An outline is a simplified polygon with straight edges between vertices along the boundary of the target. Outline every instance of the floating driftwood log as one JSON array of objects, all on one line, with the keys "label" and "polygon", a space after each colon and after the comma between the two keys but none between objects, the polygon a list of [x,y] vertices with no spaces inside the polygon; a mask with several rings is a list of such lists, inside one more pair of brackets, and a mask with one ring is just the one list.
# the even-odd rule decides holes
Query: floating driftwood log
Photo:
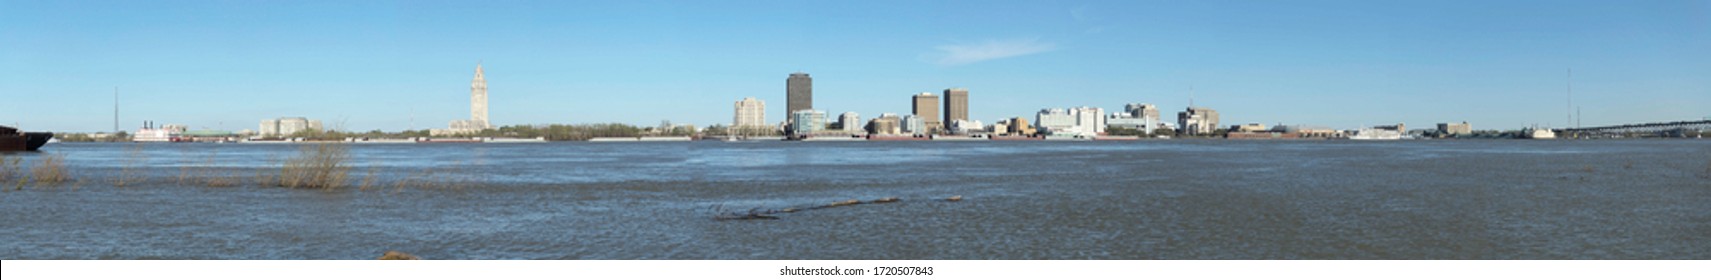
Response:
[{"label": "floating driftwood log", "polygon": [[[827,204],[802,208],[792,207],[774,210],[774,209],[763,210],[760,208],[752,208],[745,212],[728,212],[724,211],[723,205],[716,205],[712,208],[716,213],[712,219],[717,220],[768,220],[779,219],[780,217],[773,215],[780,213],[793,213],[806,210],[813,210],[856,205],[865,204],[879,204],[901,202],[900,198],[894,196],[890,197],[885,197],[870,201],[864,201],[857,199],[838,201]],[[947,201],[955,202],[964,199],[960,194],[943,199]]]},{"label": "floating driftwood log", "polygon": [[760,208],[752,208],[745,213],[721,213],[714,216],[714,220],[767,220],[778,219],[778,217],[770,215],[768,215],[776,212],[772,210],[760,211]]},{"label": "floating driftwood log", "polygon": [[377,260],[420,260],[420,258],[416,256],[406,253],[395,251],[387,251]]}]

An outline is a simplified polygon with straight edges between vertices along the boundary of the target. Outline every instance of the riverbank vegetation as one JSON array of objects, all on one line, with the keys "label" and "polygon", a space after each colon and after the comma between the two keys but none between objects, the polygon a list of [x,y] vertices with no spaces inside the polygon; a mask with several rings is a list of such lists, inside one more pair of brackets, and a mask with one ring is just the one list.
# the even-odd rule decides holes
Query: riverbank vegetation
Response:
[{"label": "riverbank vegetation", "polygon": [[13,189],[21,189],[27,184],[32,183],[43,186],[56,186],[73,180],[65,162],[65,155],[52,154],[39,156],[31,163],[27,164],[23,162],[22,157],[0,154],[0,183],[10,183]]},{"label": "riverbank vegetation", "polygon": [[347,162],[350,158],[348,145],[340,143],[318,143],[301,147],[298,154],[286,160],[278,178],[277,186],[292,188],[335,189],[344,186],[347,182],[351,168]]}]

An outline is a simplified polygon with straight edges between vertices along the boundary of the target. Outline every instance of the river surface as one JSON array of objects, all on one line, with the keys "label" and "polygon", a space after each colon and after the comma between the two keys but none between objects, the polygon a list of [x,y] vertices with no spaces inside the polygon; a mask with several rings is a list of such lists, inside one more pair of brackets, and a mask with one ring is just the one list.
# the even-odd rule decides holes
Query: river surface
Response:
[{"label": "river surface", "polygon": [[[391,249],[431,259],[1709,259],[1711,248],[1711,140],[1522,141],[1500,140],[1387,142],[1170,140],[1106,142],[785,142],[441,144],[349,144],[350,185],[335,190],[289,189],[263,183],[304,146],[288,144],[169,144],[53,143],[40,152],[3,154],[28,166],[51,156],[63,156],[72,179],[60,184],[0,182],[0,259],[372,259]],[[850,199],[869,200],[897,196],[901,201],[778,213],[775,220],[714,221],[719,213],[809,208]],[[942,201],[960,194],[962,202]]]}]

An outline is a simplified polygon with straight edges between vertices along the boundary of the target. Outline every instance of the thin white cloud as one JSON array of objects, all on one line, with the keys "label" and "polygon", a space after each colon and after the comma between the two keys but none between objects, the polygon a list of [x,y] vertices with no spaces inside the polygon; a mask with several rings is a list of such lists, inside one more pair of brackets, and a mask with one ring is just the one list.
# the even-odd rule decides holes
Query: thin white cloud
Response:
[{"label": "thin white cloud", "polygon": [[1101,19],[1095,15],[1097,13],[1088,5],[1083,5],[1070,9],[1069,13],[1071,18],[1076,22],[1085,26],[1091,26],[1083,30],[1083,34],[1095,34],[1100,33],[1106,30],[1105,26],[1099,23]]},{"label": "thin white cloud", "polygon": [[990,60],[1020,56],[1050,51],[1057,47],[1053,44],[1040,41],[1031,37],[1030,39],[997,40],[989,40],[981,43],[967,44],[941,45],[934,48],[940,51],[932,56],[934,63],[945,66],[961,65]]}]

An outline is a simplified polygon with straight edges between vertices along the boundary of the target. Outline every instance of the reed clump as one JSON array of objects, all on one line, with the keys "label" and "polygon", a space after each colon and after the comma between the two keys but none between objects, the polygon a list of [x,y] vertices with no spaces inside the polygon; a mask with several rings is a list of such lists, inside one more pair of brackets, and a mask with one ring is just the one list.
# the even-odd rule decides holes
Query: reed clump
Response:
[{"label": "reed clump", "polygon": [[38,184],[58,184],[68,181],[70,176],[66,166],[64,156],[56,154],[44,155],[38,158],[36,163],[31,170],[31,174],[34,180]]},{"label": "reed clump", "polygon": [[4,154],[0,154],[0,182],[10,182],[14,180],[22,180],[24,175],[22,168],[21,158],[17,157],[9,157]]},{"label": "reed clump", "polygon": [[235,186],[241,183],[244,179],[234,170],[218,168],[218,150],[211,150],[206,156],[201,166],[197,171],[196,183],[210,187],[228,187]]},{"label": "reed clump", "polygon": [[136,143],[127,149],[125,157],[122,160],[122,164],[119,176],[113,177],[112,183],[117,187],[124,187],[128,185],[142,181],[140,177],[141,173],[142,164],[147,161],[147,155],[143,152],[141,143]]},{"label": "reed clump", "polygon": [[340,143],[320,143],[302,147],[298,154],[286,160],[278,178],[278,186],[293,188],[308,188],[328,190],[339,188],[345,186],[351,168],[347,163],[350,157],[347,145]]}]

